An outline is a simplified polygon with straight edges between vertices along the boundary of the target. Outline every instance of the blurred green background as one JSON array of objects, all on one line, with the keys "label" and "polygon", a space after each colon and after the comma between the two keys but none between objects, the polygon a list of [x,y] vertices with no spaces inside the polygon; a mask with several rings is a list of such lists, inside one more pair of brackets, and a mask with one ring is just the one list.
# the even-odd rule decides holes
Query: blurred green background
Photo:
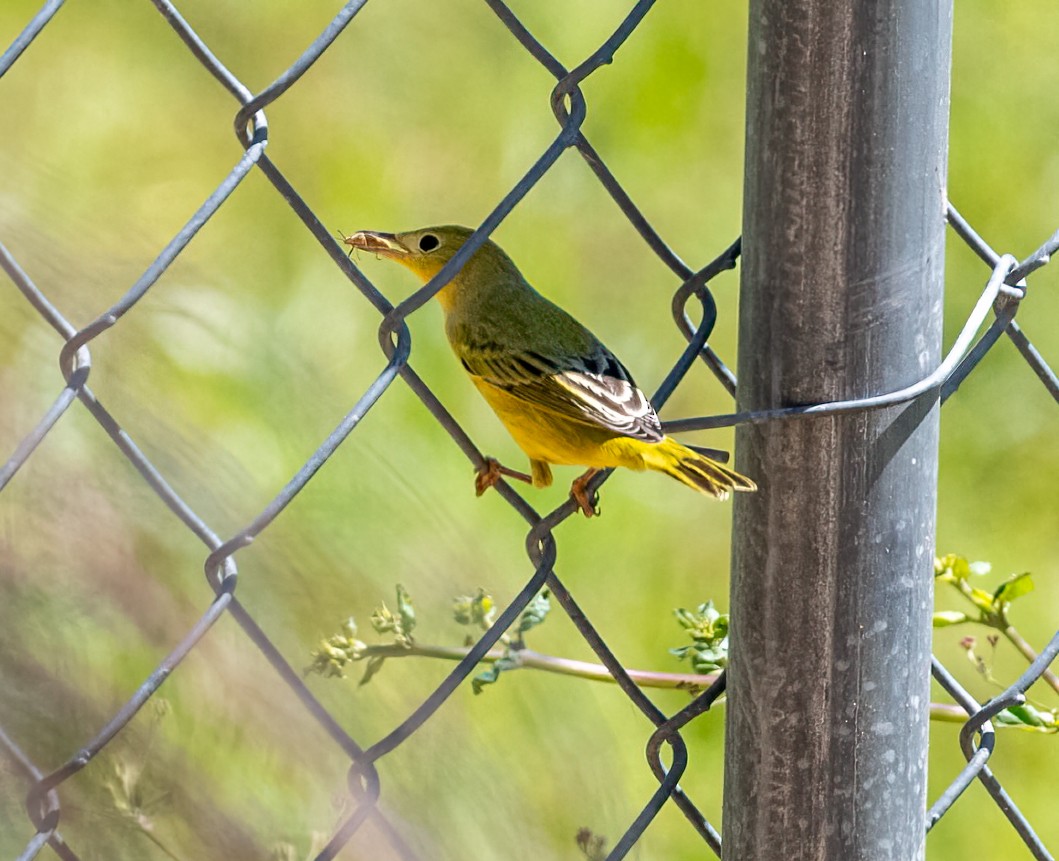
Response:
[{"label": "blurred green background", "polygon": [[[187,502],[222,536],[248,524],[316,448],[382,368],[376,313],[335,267],[262,175],[254,171],[128,317],[92,344],[92,388]],[[241,156],[230,126],[236,104],[197,63],[149,2],[69,3],[0,83],[0,238],[66,318],[81,327],[118,300]],[[375,0],[294,88],[269,109],[269,154],[329,229],[409,229],[437,222],[479,223],[557,134],[547,100],[553,82],[479,0]],[[106,722],[210,604],[202,545],[163,507],[80,404],[74,406],[0,497],[0,724],[45,771],[65,761]],[[294,667],[350,614],[363,624],[400,581],[417,602],[420,641],[458,646],[464,634],[450,616],[451,597],[482,586],[506,603],[530,574],[523,523],[495,493],[475,500],[469,463],[403,384],[396,384],[278,521],[239,555],[239,597]],[[305,712],[231,618],[224,617],[163,687],[164,707],[151,706],[62,791],[62,833],[85,858],[221,858],[301,857],[342,817],[347,759]],[[524,671],[474,697],[465,685],[419,733],[380,763],[385,811],[424,859],[575,858],[582,825],[615,842],[656,786],[643,759],[649,725],[614,686]],[[615,60],[587,81],[587,135],[663,237],[691,266],[703,265],[737,236],[740,226],[746,7],[667,0],[654,8]],[[994,247],[1025,257],[1055,229],[1059,165],[1055,3],[966,1],[956,9],[950,197]],[[1053,633],[1059,596],[1057,407],[1008,342],[1002,341],[943,411],[938,549],[992,561],[998,573],[1033,570],[1038,591],[1017,605],[1015,624],[1037,646]],[[627,667],[684,671],[666,650],[685,641],[670,612],[712,598],[726,610],[730,508],[688,495],[661,477],[623,473],[606,484],[603,518],[561,526],[558,572]],[[645,246],[576,154],[568,151],[494,235],[530,279],[600,334],[652,391],[684,346],[668,315],[676,280]],[[326,25],[339,4],[184,0],[178,8],[231,70],[255,92],[284,70]],[[0,452],[10,453],[60,391],[59,340],[5,278],[0,289]],[[447,663],[391,660],[370,685],[311,677],[308,685],[356,739],[370,744],[406,717],[449,670]],[[450,356],[433,303],[412,316],[413,364],[485,451],[517,464],[521,456]],[[1059,754],[1054,737],[1005,731],[993,767],[1053,852],[1059,843],[1053,788]],[[512,7],[564,64],[575,66],[613,30],[630,5],[609,0],[523,0]],[[994,803],[974,785],[928,839],[930,859],[1030,857]],[[719,825],[723,709],[692,724],[684,788]],[[1059,269],[1036,274],[1019,320],[1047,359],[1059,364]],[[640,859],[702,859],[707,851],[678,811],[668,804],[631,855]],[[949,344],[989,273],[950,233],[946,333]],[[0,857],[18,855],[31,832],[21,807],[26,781],[0,759]],[[663,417],[728,411],[731,403],[703,367],[694,368]],[[934,725],[930,766],[932,799],[962,766],[955,725]],[[593,660],[571,623],[558,610],[529,640],[541,652]],[[721,318],[712,344],[734,367],[737,273],[714,282]],[[935,651],[981,699],[996,690],[976,673],[957,644],[968,628],[940,630]],[[357,263],[393,302],[418,286],[405,271],[367,257]],[[36,0],[8,0],[0,5],[0,43],[8,45],[37,9]],[[395,857],[370,824],[341,853],[346,860]],[[529,499],[542,511],[562,501],[570,471]],[[1024,662],[1001,645],[993,674],[1011,681]],[[701,445],[730,446],[731,432],[693,436]],[[663,710],[677,710],[687,695],[655,694]],[[955,595],[940,594],[939,607],[962,609]]]}]

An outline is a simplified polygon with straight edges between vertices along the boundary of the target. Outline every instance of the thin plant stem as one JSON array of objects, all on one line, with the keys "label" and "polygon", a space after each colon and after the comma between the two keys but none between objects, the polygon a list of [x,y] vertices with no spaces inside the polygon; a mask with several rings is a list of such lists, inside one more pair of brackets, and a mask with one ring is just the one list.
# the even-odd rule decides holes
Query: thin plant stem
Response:
[{"label": "thin plant stem", "polygon": [[[483,657],[482,663],[494,663],[504,657],[517,659],[519,667],[532,669],[596,681],[615,683],[614,679],[603,665],[544,654],[528,649],[508,651],[494,648]],[[687,674],[627,669],[629,675],[639,686],[647,688],[684,690],[693,695],[707,688],[720,673],[698,674]],[[407,647],[388,644],[368,645],[363,654],[363,658],[378,657],[389,658],[412,657],[425,657],[455,661],[461,660],[469,651],[469,647],[456,647],[417,643],[413,643]],[[930,703],[930,720],[961,724],[967,721],[967,713],[959,706],[954,704]]]}]

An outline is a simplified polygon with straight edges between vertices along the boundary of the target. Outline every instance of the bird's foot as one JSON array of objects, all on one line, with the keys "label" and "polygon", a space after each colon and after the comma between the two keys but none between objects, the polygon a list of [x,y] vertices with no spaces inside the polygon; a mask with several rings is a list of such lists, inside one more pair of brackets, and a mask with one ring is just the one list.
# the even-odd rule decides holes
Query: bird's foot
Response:
[{"label": "bird's foot", "polygon": [[498,460],[492,457],[486,457],[482,466],[478,468],[475,480],[475,488],[477,497],[483,495],[486,490],[493,486],[504,477],[508,477],[531,484],[533,479],[530,475],[507,468],[500,464]]},{"label": "bird's foot", "polygon": [[600,470],[596,469],[590,469],[572,482],[571,489],[571,496],[577,503],[584,516],[589,518],[600,515],[599,505],[599,496],[597,492],[588,490],[588,484]]}]

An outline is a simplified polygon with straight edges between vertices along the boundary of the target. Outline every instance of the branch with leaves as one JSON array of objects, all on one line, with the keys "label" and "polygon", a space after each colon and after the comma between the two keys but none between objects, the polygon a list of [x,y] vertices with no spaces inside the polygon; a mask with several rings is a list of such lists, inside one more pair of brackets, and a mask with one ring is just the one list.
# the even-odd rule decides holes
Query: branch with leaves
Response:
[{"label": "branch with leaves", "polygon": [[[344,678],[350,663],[366,662],[359,684],[367,684],[389,658],[422,657],[459,661],[469,653],[476,637],[468,634],[462,647],[421,643],[411,635],[415,625],[415,615],[408,592],[398,584],[396,613],[383,604],[372,613],[371,624],[377,634],[391,634],[389,641],[369,644],[358,638],[358,627],[352,616],[343,623],[340,631],[324,640],[312,654],[312,662],[305,673]],[[689,660],[695,673],[676,673],[630,669],[626,672],[642,687],[677,689],[696,694],[708,687],[727,664],[727,614],[719,614],[709,601],[694,611],[681,609],[675,612],[678,623],[687,630],[692,642],[670,650],[677,658]],[[485,686],[496,682],[503,671],[526,668],[597,681],[615,682],[604,665],[539,653],[527,647],[524,634],[544,621],[551,608],[547,589],[533,599],[514,626],[500,638],[501,646],[491,650],[481,659],[487,668],[472,679],[472,688],[477,695]],[[495,602],[485,590],[479,589],[475,594],[457,597],[453,603],[453,618],[458,624],[483,631],[492,626],[496,613]]]},{"label": "branch with leaves", "polygon": [[[1031,664],[1039,655],[1008,618],[1012,603],[1034,591],[1035,585],[1029,571],[1010,575],[990,591],[973,584],[972,580],[988,577],[992,572],[991,563],[981,561],[970,562],[965,558],[952,553],[935,560],[935,581],[938,586],[949,585],[974,609],[969,613],[961,611],[939,611],[934,614],[934,628],[962,625],[977,625],[998,632],[986,635],[986,641],[994,653],[1002,636]],[[1000,726],[1011,725],[1046,732],[1059,732],[1059,709],[1028,703],[1003,711],[994,721]],[[965,636],[959,642],[971,662],[987,682],[1003,690],[1008,686],[993,676],[991,665],[979,652],[977,637]],[[1050,670],[1045,670],[1040,679],[1059,695],[1059,678]]]},{"label": "branch with leaves", "polygon": [[[388,637],[384,642],[368,643],[358,638],[356,621],[348,618],[339,632],[325,639],[312,654],[312,662],[305,672],[331,677],[344,677],[351,663],[366,663],[359,685],[370,682],[388,659],[418,657],[458,661],[466,656],[477,637],[468,633],[462,646],[420,643],[412,634],[417,620],[410,595],[398,584],[395,611],[382,604],[370,617],[374,633]],[[641,687],[679,689],[694,695],[708,687],[728,664],[728,614],[719,613],[711,600],[692,610],[681,608],[674,611],[675,620],[688,640],[668,650],[677,659],[688,663],[693,672],[685,673],[627,669],[629,676]],[[970,578],[991,573],[987,563],[969,563],[961,557],[949,555],[935,561],[936,582],[952,584],[977,610],[977,615],[945,610],[934,614],[935,628],[974,623],[996,630],[1030,661],[1037,657],[1034,651],[1008,620],[1011,602],[1033,591],[1030,574],[1013,575],[990,592],[970,584]],[[470,681],[475,694],[480,694],[485,686],[496,683],[502,673],[518,669],[533,669],[596,681],[614,683],[613,677],[603,665],[540,653],[526,647],[525,634],[545,621],[551,606],[545,590],[530,603],[515,625],[501,636],[499,645],[482,658],[485,668]],[[1005,710],[993,719],[995,725],[1048,733],[1059,732],[1059,710],[1028,704]],[[482,588],[472,594],[455,598],[451,611],[455,623],[482,632],[492,625],[497,611],[493,598]],[[931,703],[930,719],[962,724],[968,717],[961,707],[953,704]],[[973,663],[987,679],[993,681],[989,665],[974,652],[976,641],[970,636],[961,641]],[[1049,671],[1041,678],[1059,693],[1059,680]]]}]

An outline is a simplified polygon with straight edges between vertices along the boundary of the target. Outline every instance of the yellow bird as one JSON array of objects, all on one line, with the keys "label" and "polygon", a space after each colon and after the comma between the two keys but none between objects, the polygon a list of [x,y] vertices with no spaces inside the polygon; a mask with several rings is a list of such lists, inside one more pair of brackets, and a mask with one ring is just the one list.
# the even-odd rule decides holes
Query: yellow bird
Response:
[{"label": "yellow bird", "polygon": [[[589,470],[572,483],[571,494],[587,518],[597,512],[586,485],[600,469],[615,467],[662,472],[701,492],[725,500],[731,491],[755,491],[755,482],[663,434],[657,414],[624,366],[588,329],[529,285],[508,255],[492,241],[486,241],[437,295],[444,312],[447,338],[468,375],[530,460],[530,476],[503,466],[489,457],[475,479],[478,496],[505,475],[544,488],[552,483],[550,464],[586,466]],[[427,282],[451,259],[473,232],[461,226],[438,226],[397,234],[362,230],[342,239],[346,245],[397,261]]]}]

